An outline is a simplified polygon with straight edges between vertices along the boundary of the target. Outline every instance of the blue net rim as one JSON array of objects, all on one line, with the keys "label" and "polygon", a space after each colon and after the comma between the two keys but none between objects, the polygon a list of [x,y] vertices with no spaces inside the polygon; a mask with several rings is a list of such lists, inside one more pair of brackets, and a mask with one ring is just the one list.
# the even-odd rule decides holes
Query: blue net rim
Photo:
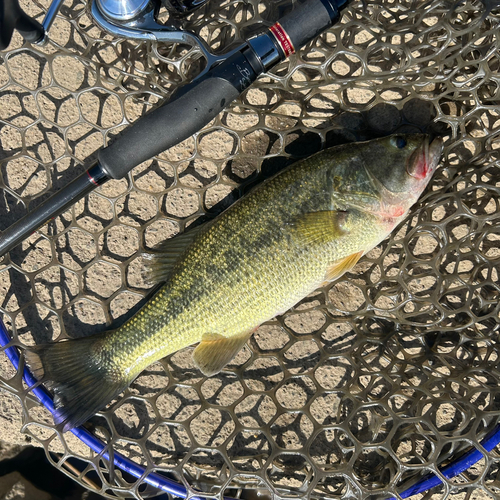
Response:
[{"label": "blue net rim", "polygon": [[[77,438],[107,461],[111,460],[114,466],[153,487],[177,497],[187,498],[189,493],[186,487],[155,472],[147,473],[146,469],[117,452],[113,452],[112,456],[106,451],[108,446],[89,431],[82,427],[77,427],[70,430]],[[483,453],[474,447],[439,470],[440,474],[446,478],[450,479],[464,472],[483,458]],[[31,391],[48,411],[53,415],[57,413],[52,397],[44,387],[39,385],[35,387],[37,381],[26,366],[23,369],[23,379],[29,387],[33,387]],[[398,495],[404,499],[417,494],[425,492],[444,483],[438,474],[428,474]],[[18,350],[15,346],[6,347],[12,341],[2,320],[0,317],[0,344],[15,369],[19,370],[20,358]],[[491,452],[500,442],[500,424],[498,423],[479,444],[488,452]],[[200,497],[190,497],[194,500],[201,500]],[[225,500],[236,500],[229,497],[224,497]],[[393,496],[390,500],[397,500]]]}]

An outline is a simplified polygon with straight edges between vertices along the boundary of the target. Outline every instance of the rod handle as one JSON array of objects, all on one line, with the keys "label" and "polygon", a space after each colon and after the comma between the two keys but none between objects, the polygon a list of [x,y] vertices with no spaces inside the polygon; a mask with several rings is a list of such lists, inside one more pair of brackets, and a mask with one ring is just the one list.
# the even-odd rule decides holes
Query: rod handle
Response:
[{"label": "rod handle", "polygon": [[347,0],[342,0],[338,2],[334,0],[309,0],[298,5],[270,28],[286,57],[293,53],[301,47],[313,39],[335,23],[339,19],[339,10],[347,4]]},{"label": "rod handle", "polygon": [[256,79],[256,75],[247,59],[241,52],[237,53],[212,70],[204,79],[195,81],[183,87],[176,92],[170,101],[137,120],[107,147],[98,151],[99,161],[109,178],[121,179],[134,167],[190,137],[213,119],[249,85]]}]

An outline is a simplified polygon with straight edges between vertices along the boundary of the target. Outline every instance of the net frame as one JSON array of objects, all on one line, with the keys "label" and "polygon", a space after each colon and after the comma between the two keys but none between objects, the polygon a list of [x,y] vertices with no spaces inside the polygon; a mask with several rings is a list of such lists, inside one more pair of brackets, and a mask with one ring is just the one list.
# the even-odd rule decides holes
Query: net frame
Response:
[{"label": "net frame", "polygon": [[[134,170],[126,182],[109,185],[59,218],[1,261],[4,294],[1,309],[12,330],[14,346],[77,333],[88,333],[115,321],[147,293],[137,270],[140,253],[154,246],[158,232],[166,238],[206,213],[211,216],[285,164],[325,146],[400,131],[435,130],[446,135],[445,161],[426,193],[401,228],[339,282],[312,295],[287,314],[261,328],[233,364],[216,380],[203,380],[189,363],[189,349],[153,367],[94,422],[96,433],[140,463],[176,475],[193,495],[200,490],[216,497],[228,491],[244,496],[255,490],[279,497],[365,498],[395,496],[397,484],[431,471],[471,446],[485,455],[475,470],[469,470],[433,494],[442,498],[488,498],[497,495],[497,449],[488,454],[477,442],[495,426],[497,414],[498,253],[498,181],[497,124],[498,14],[494,3],[384,2],[350,5],[340,23],[266,76],[196,137]],[[1,116],[3,156],[0,161],[8,223],[20,216],[22,202],[32,208],[47,193],[77,174],[85,157],[198,69],[199,58],[194,49],[113,40],[96,31],[79,1],[61,11],[46,49],[31,47],[18,40],[3,57],[0,91],[18,104],[2,106],[13,114]],[[25,430],[44,446],[55,466],[62,468],[76,458],[84,461],[88,470],[75,475],[82,484],[94,483],[102,495],[146,497],[155,493],[124,477],[97,456],[91,456],[52,428],[50,416],[35,407],[19,375],[3,364],[2,387],[21,401]],[[255,22],[269,23],[282,4],[226,2],[193,15],[186,27],[202,35],[216,52],[248,32]],[[154,457],[154,440],[172,442],[178,463],[166,452]],[[254,397],[280,410],[270,416],[255,407]],[[63,66],[73,68],[77,81],[64,80]],[[306,401],[299,409],[291,405],[287,392]],[[39,19],[47,5],[27,5]],[[147,429],[142,434],[130,423],[134,418]],[[182,403],[186,414],[167,413]],[[100,273],[109,286],[97,284]],[[207,437],[201,422],[212,431]]]}]

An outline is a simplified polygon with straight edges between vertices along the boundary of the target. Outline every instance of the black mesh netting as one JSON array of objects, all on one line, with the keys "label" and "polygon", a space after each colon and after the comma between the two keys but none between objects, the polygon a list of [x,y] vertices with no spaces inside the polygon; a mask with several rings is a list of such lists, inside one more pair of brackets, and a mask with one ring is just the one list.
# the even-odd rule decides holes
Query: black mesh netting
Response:
[{"label": "black mesh netting", "polygon": [[[493,2],[403,1],[383,0],[349,5],[340,23],[260,79],[242,97],[194,137],[134,169],[127,179],[109,182],[0,259],[0,309],[17,346],[89,334],[119,324],[149,291],[142,277],[143,254],[202,215],[218,213],[255,184],[292,161],[327,146],[402,131],[431,131],[445,136],[444,160],[423,196],[402,225],[340,281],[311,295],[289,312],[262,326],[225,371],[207,380],[194,368],[190,347],[148,368],[110,408],[91,420],[91,428],[115,449],[151,470],[164,471],[193,490],[251,498],[251,492],[278,497],[335,499],[387,498],[409,482],[475,445],[496,423],[500,411],[499,356],[500,169],[499,11]],[[5,228],[83,170],[83,160],[202,67],[197,48],[117,40],[94,26],[82,1],[65,2],[45,47],[30,46],[17,36],[0,58],[0,230]],[[2,354],[1,397],[22,415],[26,433],[44,446],[53,462],[88,487],[109,496],[146,497],[157,493],[115,469],[71,436],[54,431],[50,414],[27,396],[21,380]],[[252,25],[277,19],[282,1],[214,1],[186,21],[186,28],[200,34],[216,52],[252,32]],[[498,448],[472,468],[433,492],[432,499],[495,499],[500,491]],[[49,2],[25,3],[30,14],[41,20]]]}]

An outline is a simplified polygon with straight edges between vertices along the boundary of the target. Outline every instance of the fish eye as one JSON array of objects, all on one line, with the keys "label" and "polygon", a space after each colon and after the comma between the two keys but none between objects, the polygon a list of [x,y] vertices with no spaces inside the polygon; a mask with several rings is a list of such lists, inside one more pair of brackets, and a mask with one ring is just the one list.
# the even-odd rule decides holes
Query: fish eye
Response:
[{"label": "fish eye", "polygon": [[391,141],[393,145],[397,147],[398,149],[402,149],[407,145],[407,141],[401,136],[394,136]]}]

